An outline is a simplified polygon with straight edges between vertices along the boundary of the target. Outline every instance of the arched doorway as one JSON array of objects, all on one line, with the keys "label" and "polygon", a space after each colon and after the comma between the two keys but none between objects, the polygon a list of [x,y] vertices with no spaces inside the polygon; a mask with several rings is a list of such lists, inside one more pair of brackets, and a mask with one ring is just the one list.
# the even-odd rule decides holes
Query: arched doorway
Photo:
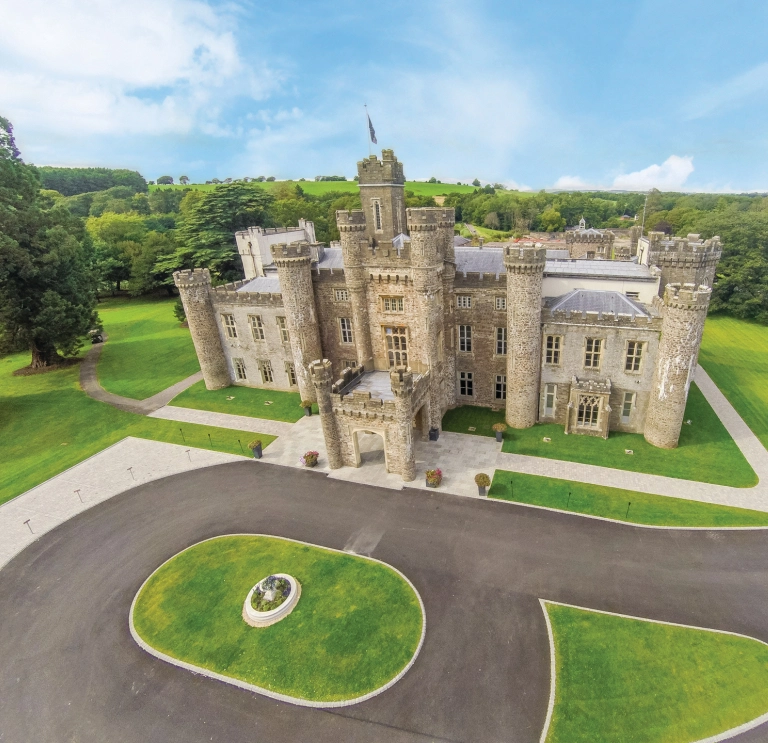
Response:
[{"label": "arched doorway", "polygon": [[357,467],[370,464],[377,465],[383,465],[388,473],[389,471],[386,447],[386,436],[383,430],[364,428],[352,430],[352,436],[354,447],[355,459]]}]

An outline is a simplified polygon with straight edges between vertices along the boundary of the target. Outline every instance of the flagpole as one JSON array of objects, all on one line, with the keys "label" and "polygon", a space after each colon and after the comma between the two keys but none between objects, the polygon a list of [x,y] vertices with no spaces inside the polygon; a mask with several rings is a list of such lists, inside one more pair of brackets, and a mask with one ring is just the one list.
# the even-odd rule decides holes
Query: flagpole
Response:
[{"label": "flagpole", "polygon": [[367,110],[367,104],[364,104],[366,119],[366,138],[368,143],[369,157],[372,155],[371,149],[371,145],[369,125],[369,116]]}]

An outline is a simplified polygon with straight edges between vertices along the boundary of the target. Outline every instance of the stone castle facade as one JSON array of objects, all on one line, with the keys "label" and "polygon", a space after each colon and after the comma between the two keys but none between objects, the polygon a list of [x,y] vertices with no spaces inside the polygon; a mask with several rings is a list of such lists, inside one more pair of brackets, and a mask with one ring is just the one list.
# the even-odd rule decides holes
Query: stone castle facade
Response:
[{"label": "stone castle facade", "polygon": [[615,254],[610,236],[573,236],[569,249],[590,243],[604,248],[604,258],[580,255],[566,259],[536,243],[513,243],[494,248],[455,247],[453,208],[405,208],[403,167],[390,149],[373,156],[357,164],[362,210],[336,212],[341,244],[331,248],[316,243],[311,221],[281,233],[253,228],[237,236],[247,280],[212,288],[207,270],[180,271],[175,276],[208,389],[234,384],[298,391],[303,399],[318,403],[331,468],[360,465],[359,433],[378,432],[383,438],[387,469],[410,481],[415,475],[414,439],[439,435],[443,413],[458,405],[472,404],[505,410],[506,421],[512,428],[527,428],[538,422],[559,422],[567,433],[607,437],[612,430],[642,433],[651,444],[669,449],[677,445],[689,387],[696,365],[715,269],[721,253],[718,237],[702,242],[697,234],[669,240],[661,233],[633,237],[631,259]]}]

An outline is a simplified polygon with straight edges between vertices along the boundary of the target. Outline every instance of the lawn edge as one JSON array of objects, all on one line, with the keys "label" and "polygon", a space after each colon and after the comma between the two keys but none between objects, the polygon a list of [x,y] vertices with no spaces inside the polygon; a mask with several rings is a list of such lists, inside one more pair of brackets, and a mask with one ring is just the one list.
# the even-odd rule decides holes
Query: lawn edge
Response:
[{"label": "lawn edge", "polygon": [[[550,692],[550,700],[544,728],[539,743],[545,743],[554,709],[556,692],[556,670],[554,637],[550,618],[547,609],[547,605],[560,606],[598,614],[613,616],[625,619],[707,632],[737,637],[753,641],[768,647],[768,643],[755,637],[735,632],[642,617],[586,607],[553,600],[539,598],[539,602],[544,613],[550,640],[551,685]],[[718,743],[732,738],[768,722],[768,711],[762,715],[740,725],[706,738],[694,741],[690,743]]]},{"label": "lawn edge", "polygon": [[[144,581],[133,598],[129,613],[129,630],[135,642],[149,654],[172,665],[182,668],[196,674],[210,678],[281,701],[312,708],[335,708],[349,706],[362,702],[379,695],[399,681],[412,667],[421,651],[426,633],[426,613],[423,601],[419,592],[407,576],[394,566],[375,558],[286,537],[259,533],[234,533],[219,535],[196,542],[170,557],[154,570]],[[377,563],[390,569],[400,576],[411,588],[418,599],[422,617],[422,629],[417,647],[408,663],[391,679],[384,685],[361,696],[345,700],[327,701],[314,701],[279,693],[239,679],[212,671],[165,654],[148,644],[139,634],[134,625],[134,610],[139,596],[150,579],[169,562],[190,549],[210,541],[234,536],[261,537],[272,539],[278,539],[355,557]]]}]

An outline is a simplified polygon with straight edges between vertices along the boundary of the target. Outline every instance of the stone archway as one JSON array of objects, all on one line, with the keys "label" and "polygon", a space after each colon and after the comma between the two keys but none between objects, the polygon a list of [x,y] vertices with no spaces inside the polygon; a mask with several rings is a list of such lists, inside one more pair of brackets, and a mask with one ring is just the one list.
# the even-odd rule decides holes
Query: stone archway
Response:
[{"label": "stone archway", "polygon": [[389,466],[386,442],[386,432],[380,429],[359,427],[350,430],[354,449],[355,466],[359,467],[368,464],[384,465],[386,471],[389,472]]}]

